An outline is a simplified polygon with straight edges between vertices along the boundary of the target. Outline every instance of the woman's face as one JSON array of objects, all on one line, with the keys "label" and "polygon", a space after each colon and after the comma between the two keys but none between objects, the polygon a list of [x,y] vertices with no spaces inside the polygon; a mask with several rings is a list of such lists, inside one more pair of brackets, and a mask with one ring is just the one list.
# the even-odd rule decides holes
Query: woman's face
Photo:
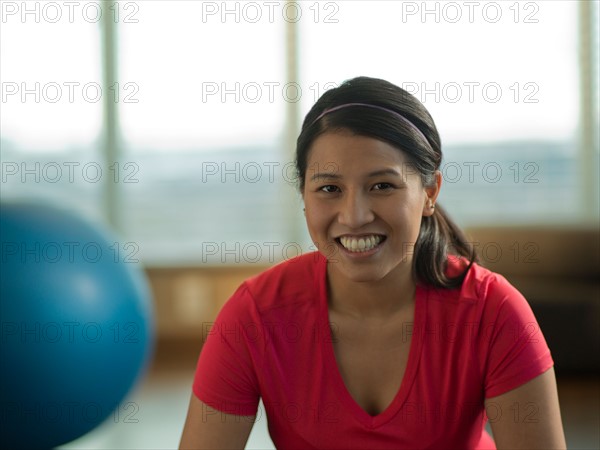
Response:
[{"label": "woman's face", "polygon": [[422,186],[420,175],[409,163],[405,154],[389,144],[370,137],[355,135],[348,131],[326,132],[315,140],[308,154],[308,161],[303,194],[307,224],[312,239],[317,247],[328,259],[329,269],[350,280],[360,282],[378,281],[395,272],[411,269],[414,244],[418,236],[422,217],[434,213],[430,203],[435,202],[441,181],[438,173],[436,186],[427,189]]}]

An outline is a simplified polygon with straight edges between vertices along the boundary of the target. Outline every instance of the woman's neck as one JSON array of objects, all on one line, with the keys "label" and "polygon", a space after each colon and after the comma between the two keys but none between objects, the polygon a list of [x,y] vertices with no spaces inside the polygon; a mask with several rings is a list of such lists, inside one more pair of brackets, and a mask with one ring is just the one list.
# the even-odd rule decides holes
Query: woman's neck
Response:
[{"label": "woman's neck", "polygon": [[328,265],[327,269],[328,303],[329,309],[337,314],[351,318],[370,319],[387,319],[404,310],[414,304],[416,286],[412,276],[412,267],[399,267],[381,280],[358,282],[350,280],[342,274]]}]

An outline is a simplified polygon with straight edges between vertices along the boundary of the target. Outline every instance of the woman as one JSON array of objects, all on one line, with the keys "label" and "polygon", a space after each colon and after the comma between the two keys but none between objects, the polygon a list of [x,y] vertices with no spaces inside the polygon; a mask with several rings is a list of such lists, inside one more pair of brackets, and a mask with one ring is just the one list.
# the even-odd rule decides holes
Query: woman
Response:
[{"label": "woman", "polygon": [[[565,448],[551,354],[526,301],[504,278],[477,265],[475,251],[436,202],[441,186],[441,143],[434,122],[422,104],[407,92],[383,80],[359,77],[325,93],[306,116],[297,144],[296,161],[309,232],[319,251],[286,261],[245,282],[224,306],[201,352],[181,448],[243,448],[256,417],[259,398],[264,402],[271,437],[278,448],[376,449],[427,448]],[[495,444],[483,428],[490,418]]]}]

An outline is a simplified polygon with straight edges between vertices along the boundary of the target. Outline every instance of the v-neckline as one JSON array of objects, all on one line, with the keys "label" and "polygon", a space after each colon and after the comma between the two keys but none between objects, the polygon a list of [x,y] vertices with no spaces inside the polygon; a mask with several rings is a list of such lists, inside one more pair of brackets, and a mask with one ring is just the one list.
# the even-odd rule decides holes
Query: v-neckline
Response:
[{"label": "v-neckline", "polygon": [[325,338],[322,343],[323,349],[324,364],[331,377],[339,398],[345,407],[352,413],[355,418],[367,428],[373,429],[383,425],[397,414],[406,400],[415,378],[417,371],[422,351],[423,340],[420,331],[425,329],[426,313],[426,299],[427,291],[421,284],[416,284],[413,329],[406,368],[399,388],[394,398],[387,408],[376,416],[372,416],[359,405],[350,393],[343,379],[335,356],[329,318],[326,275],[327,261],[323,256],[316,279],[320,301],[319,310],[319,319],[325,332]]}]

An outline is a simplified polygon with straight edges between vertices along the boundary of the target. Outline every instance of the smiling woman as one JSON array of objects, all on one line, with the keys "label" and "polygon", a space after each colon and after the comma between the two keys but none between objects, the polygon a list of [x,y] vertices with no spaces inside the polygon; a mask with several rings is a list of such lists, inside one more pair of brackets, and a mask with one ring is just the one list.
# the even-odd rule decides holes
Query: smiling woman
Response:
[{"label": "smiling woman", "polygon": [[309,167],[317,168],[335,164],[335,172],[318,172],[309,178],[304,187],[303,193],[307,223],[311,237],[319,249],[330,246],[338,262],[331,265],[330,277],[366,282],[387,279],[411,279],[410,254],[413,250],[410,244],[417,241],[422,216],[433,214],[438,188],[436,183],[426,191],[422,186],[418,174],[408,169],[406,156],[388,144],[369,137],[358,136],[346,131],[325,133],[315,140],[310,151]]},{"label": "smiling woman", "polygon": [[[432,118],[424,107],[415,97],[389,83],[360,77],[347,83],[341,89],[326,92],[305,119],[311,126],[305,126],[298,140],[297,157],[300,185],[306,203],[307,193],[305,183],[309,149],[311,160],[323,156],[327,161],[314,160],[309,164],[312,169],[329,165],[338,171],[339,155],[355,162],[361,157],[363,162],[355,165],[361,167],[378,156],[381,167],[374,166],[375,174],[380,176],[391,171],[400,176],[400,186],[408,197],[403,200],[396,196],[388,202],[388,206],[402,204],[404,210],[411,205],[407,200],[419,192],[423,205],[412,203],[412,221],[403,224],[402,228],[412,225],[416,228],[400,242],[399,256],[406,260],[408,252],[416,252],[417,275],[423,280],[436,286],[445,287],[460,284],[461,276],[454,280],[446,278],[444,267],[449,246],[454,246],[453,253],[470,258],[470,262],[476,260],[474,249],[468,245],[462,232],[447,216],[439,206],[435,215],[435,204],[441,185],[441,174],[439,170],[442,158],[440,138]],[[343,129],[357,135],[344,143],[330,144],[331,133]],[[388,160],[378,152],[361,151],[362,146],[370,144],[381,151],[387,142]],[[352,156],[347,149],[348,145],[355,145],[357,150]],[[322,155],[335,149],[341,152],[337,155]],[[360,136],[373,138],[379,141],[366,140]],[[341,174],[331,174],[340,180]],[[414,124],[420,124],[423,131]],[[315,181],[314,174],[309,180]]]},{"label": "smiling woman", "polygon": [[[307,114],[298,140],[296,160],[308,229],[318,251],[286,261],[243,283],[222,309],[200,354],[181,448],[243,448],[255,420],[259,399],[264,403],[271,437],[277,448],[471,448],[565,448],[551,355],[526,299],[501,276],[481,267],[462,233],[436,203],[441,187],[441,142],[432,118],[416,98],[385,80],[359,77],[325,93]],[[527,409],[529,420],[513,421],[513,408]],[[483,429],[489,416],[495,440]]]}]

